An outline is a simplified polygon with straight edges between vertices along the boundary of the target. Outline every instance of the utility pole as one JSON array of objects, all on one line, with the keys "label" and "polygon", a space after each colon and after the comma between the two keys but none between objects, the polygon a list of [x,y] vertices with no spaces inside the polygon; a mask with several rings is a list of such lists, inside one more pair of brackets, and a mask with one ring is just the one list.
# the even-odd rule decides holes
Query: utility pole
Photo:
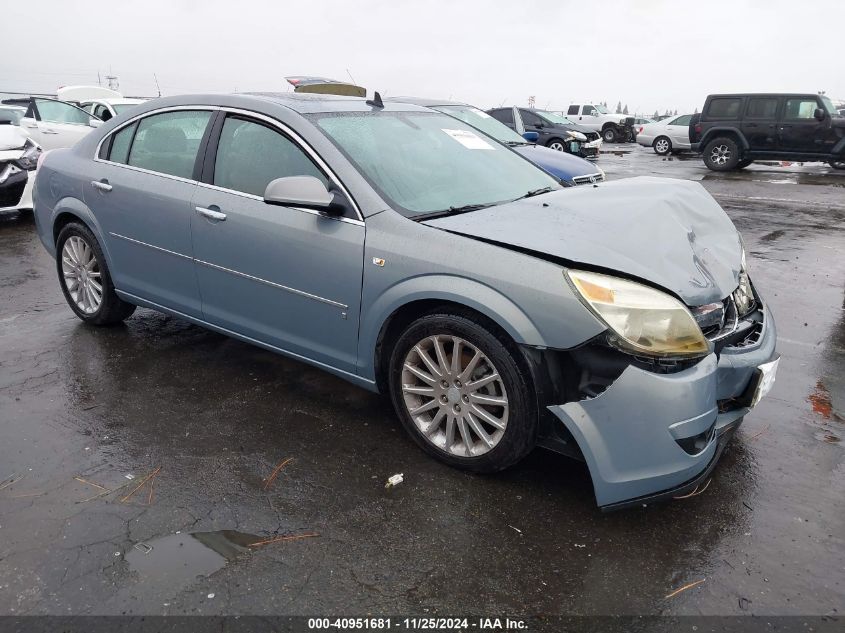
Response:
[{"label": "utility pole", "polygon": [[530,108],[534,108],[535,106],[535,95],[534,97],[533,95],[528,97],[528,107]]}]

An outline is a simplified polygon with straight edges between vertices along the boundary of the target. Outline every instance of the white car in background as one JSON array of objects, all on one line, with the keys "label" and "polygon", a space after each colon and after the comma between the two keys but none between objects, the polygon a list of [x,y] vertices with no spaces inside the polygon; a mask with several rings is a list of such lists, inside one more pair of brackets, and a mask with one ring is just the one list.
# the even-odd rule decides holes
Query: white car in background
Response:
[{"label": "white car in background", "polygon": [[42,149],[33,141],[25,130],[11,122],[11,114],[6,114],[0,111],[0,215],[33,208],[32,191],[36,166]]},{"label": "white car in background", "polygon": [[658,155],[666,155],[672,152],[690,149],[689,130],[689,125],[693,115],[686,114],[681,116],[670,117],[660,121],[643,125],[637,133],[636,141],[641,145],[653,148]]},{"label": "white car in background", "polygon": [[89,113],[103,121],[107,121],[111,118],[139,104],[144,103],[145,99],[125,98],[120,92],[99,86],[90,86],[80,85],[63,87],[57,90],[57,99],[79,106]]},{"label": "white car in background", "polygon": [[32,138],[44,151],[61,148],[68,148],[73,146],[93,129],[101,125],[103,121],[84,110],[69,103],[55,99],[40,97],[32,97],[25,115],[20,121],[20,126],[25,129]]}]

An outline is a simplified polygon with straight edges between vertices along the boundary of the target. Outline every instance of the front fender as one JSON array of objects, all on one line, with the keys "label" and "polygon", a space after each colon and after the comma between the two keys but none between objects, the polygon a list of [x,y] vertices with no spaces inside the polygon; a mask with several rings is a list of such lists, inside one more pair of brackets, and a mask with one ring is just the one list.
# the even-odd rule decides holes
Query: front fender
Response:
[{"label": "front fender", "polygon": [[457,275],[439,274],[426,274],[403,280],[386,289],[367,309],[362,315],[359,340],[359,374],[370,379],[375,379],[375,350],[382,327],[395,312],[404,306],[417,301],[432,300],[461,304],[483,314],[502,327],[515,342],[528,345],[543,345],[543,337],[529,316],[512,301],[495,289],[478,281]]}]

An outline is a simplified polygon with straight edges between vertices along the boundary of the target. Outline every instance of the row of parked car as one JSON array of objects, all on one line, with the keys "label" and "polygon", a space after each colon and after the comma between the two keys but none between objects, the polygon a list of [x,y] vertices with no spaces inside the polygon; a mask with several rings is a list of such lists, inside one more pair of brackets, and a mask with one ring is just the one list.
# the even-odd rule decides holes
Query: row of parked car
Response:
[{"label": "row of parked car", "polygon": [[686,150],[699,151],[706,166],[715,171],[727,171],[745,168],[756,160],[828,162],[834,169],[845,169],[845,110],[836,108],[828,96],[817,94],[773,93],[743,93],[739,94],[716,94],[708,96],[700,114],[687,114],[640,126],[636,139],[639,144],[652,148],[660,155]]},{"label": "row of parked car", "polygon": [[[598,105],[573,106],[582,120],[577,124],[558,113],[518,107],[498,108],[486,112],[469,104],[412,97],[396,97],[393,102],[413,103],[434,109],[461,120],[511,148],[555,177],[565,186],[604,181],[604,172],[589,161],[597,160],[603,139],[633,138],[633,119],[616,116],[609,123]],[[32,208],[32,179],[28,175],[35,169],[38,155],[43,151],[72,146],[94,129],[115,116],[142,103],[142,99],[129,99],[103,88],[82,86],[60,89],[56,98],[32,97],[18,105],[3,105],[0,114],[0,135],[0,196],[0,213]],[[330,86],[331,91],[343,84],[307,78],[295,78],[298,89]]]}]

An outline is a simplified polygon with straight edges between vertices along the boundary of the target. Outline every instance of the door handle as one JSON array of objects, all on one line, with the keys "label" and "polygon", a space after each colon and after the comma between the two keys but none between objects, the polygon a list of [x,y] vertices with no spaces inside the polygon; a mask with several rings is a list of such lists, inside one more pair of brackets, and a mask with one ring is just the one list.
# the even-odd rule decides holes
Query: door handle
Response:
[{"label": "door handle", "polygon": [[226,214],[216,210],[197,206],[195,209],[198,213],[200,215],[211,220],[218,221],[226,221]]},{"label": "door handle", "polygon": [[102,192],[106,193],[112,191],[113,187],[105,180],[99,181],[91,181],[92,186],[96,189]]}]

